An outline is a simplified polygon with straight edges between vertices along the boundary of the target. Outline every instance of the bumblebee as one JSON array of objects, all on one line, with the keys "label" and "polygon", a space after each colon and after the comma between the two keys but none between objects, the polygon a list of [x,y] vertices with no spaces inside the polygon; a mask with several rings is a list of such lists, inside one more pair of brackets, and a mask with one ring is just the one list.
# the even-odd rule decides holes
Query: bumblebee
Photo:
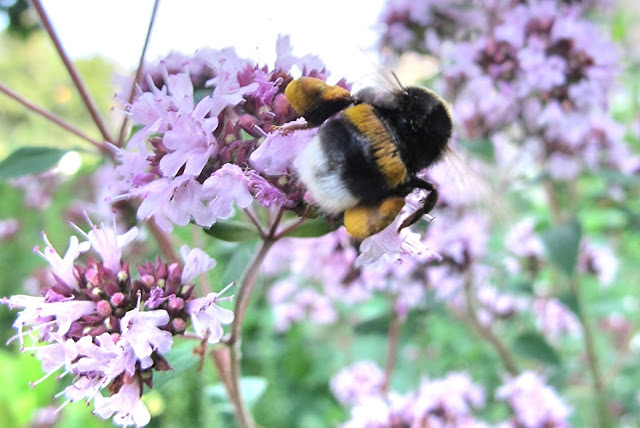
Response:
[{"label": "bumblebee", "polygon": [[425,189],[428,193],[421,207],[402,222],[398,230],[410,226],[433,209],[438,199],[438,192],[433,184],[417,177],[417,172],[437,162],[447,150],[452,131],[452,119],[445,102],[435,93],[425,88],[416,86],[402,87],[389,91],[370,87],[353,94],[341,87],[329,85],[317,78],[302,77],[289,83],[285,90],[285,96],[296,112],[306,120],[305,128],[319,127],[318,133],[296,159],[295,164],[301,180],[318,206],[327,214],[344,215],[344,224],[349,234],[357,238],[365,238],[381,231],[393,222],[404,206],[406,196],[415,189]]}]

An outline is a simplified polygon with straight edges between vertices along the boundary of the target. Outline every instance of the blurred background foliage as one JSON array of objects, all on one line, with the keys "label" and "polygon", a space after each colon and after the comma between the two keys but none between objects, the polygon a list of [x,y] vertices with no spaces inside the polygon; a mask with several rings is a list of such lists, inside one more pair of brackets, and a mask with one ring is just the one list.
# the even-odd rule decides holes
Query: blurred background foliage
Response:
[{"label": "blurred background foliage", "polygon": [[[325,427],[346,420],[346,412],[329,393],[329,379],[341,368],[354,361],[370,359],[384,365],[389,320],[389,303],[381,296],[341,314],[336,328],[329,330],[303,321],[284,333],[276,333],[264,286],[259,283],[244,328],[244,388],[257,420],[265,427]],[[580,278],[591,317],[603,320],[613,314],[622,314],[635,332],[640,322],[638,294],[640,249],[640,187],[637,178],[601,172],[579,180],[579,214],[584,236],[611,241],[621,263],[615,287],[603,289],[595,278]],[[437,302],[424,311],[412,314],[403,326],[398,361],[392,387],[403,392],[414,387],[426,370],[433,379],[455,370],[469,370],[474,380],[492,391],[501,384],[500,361],[489,346],[472,333]],[[0,1],[0,11],[8,17],[9,26],[0,36],[0,76],[3,83],[33,102],[57,114],[93,136],[97,133],[50,41],[26,14],[26,1]],[[60,227],[70,216],[70,201],[91,197],[88,181],[100,158],[84,153],[82,169],[72,177],[64,177],[46,210],[25,208],[23,191],[0,181],[0,219],[12,217],[20,219],[20,234],[0,243],[0,297],[23,293],[26,278],[45,265],[32,251],[33,246],[41,242],[40,232],[45,229],[54,247],[65,248],[70,230]],[[199,360],[193,353],[194,341],[177,342],[167,357],[176,371],[156,375],[153,391],[144,398],[153,417],[149,427],[234,426],[232,412],[209,360],[198,370]],[[0,372],[4,375],[0,392],[0,427],[52,426],[39,420],[39,409],[61,404],[51,397],[62,388],[53,377],[32,388],[28,385],[42,376],[39,361],[27,354],[20,354],[15,343],[0,350]],[[626,426],[640,426],[640,407],[637,397],[640,383],[639,336],[629,336],[621,346],[612,335],[599,334],[596,338],[601,360],[611,370],[604,375],[612,381],[610,402],[624,409]],[[590,426],[591,392],[583,387],[563,389],[572,383],[570,376],[587,376],[577,371],[584,362],[562,358],[579,350],[583,342],[568,340],[553,348],[523,346],[520,353],[525,366],[543,367],[552,384],[574,405],[573,426]],[[21,146],[54,145],[65,148],[87,148],[85,143],[30,112],[9,98],[0,95],[0,159]],[[640,112],[640,67],[637,58],[628,55],[618,93],[612,101],[616,118],[628,126],[627,140],[638,153],[639,141],[630,128],[637,125]],[[239,277],[256,243],[222,243],[196,236],[203,248],[218,261],[218,266],[211,274],[211,283],[227,283],[229,278]],[[98,58],[80,60],[76,64],[102,111],[107,117],[113,104],[115,65]],[[110,427],[113,423],[93,417],[83,403],[72,403],[61,412],[56,427]],[[608,22],[616,39],[626,45],[639,20],[623,7]],[[530,199],[526,188],[521,196],[514,195],[516,210],[541,218],[547,217],[547,207]],[[634,196],[614,204],[607,196],[611,180],[636,192]],[[4,307],[0,308],[0,343],[8,340],[15,315]],[[499,421],[508,414],[504,405],[488,405],[484,420]],[[501,254],[505,229],[492,236],[490,253]],[[526,278],[505,278],[508,288],[525,290],[531,285]],[[154,248],[140,248],[139,259],[155,256]],[[187,230],[179,230],[185,240],[195,239]],[[506,332],[507,340],[513,340],[517,332]],[[334,347],[318,346],[323,343],[338,344]]]}]

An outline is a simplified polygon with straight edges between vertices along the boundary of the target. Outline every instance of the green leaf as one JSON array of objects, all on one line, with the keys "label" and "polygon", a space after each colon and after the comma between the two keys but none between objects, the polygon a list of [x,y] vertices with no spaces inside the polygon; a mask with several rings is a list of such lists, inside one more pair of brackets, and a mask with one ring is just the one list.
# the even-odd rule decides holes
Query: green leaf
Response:
[{"label": "green leaf", "polygon": [[558,355],[555,351],[540,334],[534,331],[528,331],[519,335],[515,340],[513,344],[513,348],[514,352],[520,355],[537,360],[543,363],[553,365],[559,365],[561,361]]},{"label": "green leaf", "polygon": [[222,273],[221,283],[226,285],[235,280],[238,285],[246,269],[254,256],[256,245],[252,242],[239,244],[235,250],[227,263],[223,275]]},{"label": "green leaf", "polygon": [[194,340],[177,340],[173,347],[169,352],[164,354],[164,356],[169,362],[173,370],[161,372],[155,372],[153,378],[153,386],[157,389],[161,389],[168,382],[174,379],[181,377],[183,373],[189,370],[193,370],[198,365],[200,361],[199,357],[193,353],[194,348],[199,345],[199,342]]},{"label": "green leaf", "polygon": [[54,167],[57,163],[68,150],[49,147],[22,147],[12,153],[0,163],[0,179],[8,179],[42,172]]},{"label": "green leaf", "polygon": [[582,233],[582,228],[578,220],[574,220],[567,224],[553,227],[544,232],[542,236],[550,261],[569,277],[573,275],[578,258],[579,246]]},{"label": "green leaf", "polygon": [[195,89],[194,92],[194,103],[198,103],[207,96],[211,96],[212,94],[212,89],[210,88],[206,88],[202,89]]},{"label": "green leaf", "polygon": [[339,227],[339,223],[330,224],[325,218],[317,217],[319,218],[307,220],[286,234],[285,236],[290,237],[309,238],[322,236],[335,230]]},{"label": "green leaf", "polygon": [[[254,406],[255,404],[264,393],[268,383],[266,378],[248,376],[240,379],[240,388],[243,401],[250,407]],[[229,400],[225,387],[222,383],[216,383],[206,388],[206,394],[211,398],[226,404]]]},{"label": "green leaf", "polygon": [[495,151],[494,146],[491,140],[487,138],[483,138],[475,140],[460,140],[459,143],[462,148],[470,154],[487,161],[493,162],[495,159]]},{"label": "green leaf", "polygon": [[219,239],[230,242],[242,242],[254,239],[259,238],[259,234],[255,227],[247,223],[231,220],[218,220],[208,229],[204,229],[205,233]]},{"label": "green leaf", "polygon": [[565,293],[558,296],[558,300],[559,300],[568,308],[575,314],[578,315],[579,313],[579,306],[577,297],[572,293]]}]

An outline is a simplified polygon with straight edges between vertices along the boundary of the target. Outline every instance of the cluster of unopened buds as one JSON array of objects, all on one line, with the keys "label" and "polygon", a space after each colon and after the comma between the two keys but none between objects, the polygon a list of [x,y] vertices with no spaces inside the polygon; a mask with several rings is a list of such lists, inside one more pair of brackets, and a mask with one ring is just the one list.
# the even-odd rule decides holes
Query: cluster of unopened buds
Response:
[{"label": "cluster of unopened buds", "polygon": [[[13,325],[19,332],[8,341],[19,340],[21,351],[32,353],[40,360],[46,375],[34,385],[55,373],[60,373],[57,377],[72,376],[74,380],[59,394],[67,397],[60,409],[69,402],[84,400],[94,403],[94,413],[103,418],[113,417],[117,424],[142,426],[149,422],[150,414],[141,400],[143,385],[152,386],[154,371],[166,371],[172,367],[164,356],[172,347],[174,336],[185,333],[190,319],[195,335],[209,343],[217,343],[223,335],[222,325],[233,321],[233,312],[216,304],[229,298],[213,292],[197,299],[194,293],[193,279],[215,266],[215,261],[199,249],[183,246],[180,251],[184,263],[165,263],[160,260],[146,262],[137,268],[138,275],[132,276],[129,264],[122,261],[122,249],[136,238],[138,231],[135,227],[120,236],[110,227],[92,225],[87,233],[74,225],[84,241],[72,236],[66,253],[61,257],[44,236],[46,247],[36,252],[50,264],[51,276],[49,284],[40,297],[17,295],[3,299],[2,303],[21,310]],[[83,252],[88,255],[84,264],[78,259]]]}]

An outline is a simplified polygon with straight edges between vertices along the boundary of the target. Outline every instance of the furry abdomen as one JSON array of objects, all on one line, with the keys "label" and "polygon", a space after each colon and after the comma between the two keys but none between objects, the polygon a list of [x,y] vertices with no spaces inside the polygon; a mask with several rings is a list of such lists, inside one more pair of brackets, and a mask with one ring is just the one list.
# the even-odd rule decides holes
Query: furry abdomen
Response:
[{"label": "furry abdomen", "polygon": [[322,125],[318,134],[303,151],[296,161],[296,166],[300,177],[316,203],[326,212],[337,214],[360,203],[375,204],[393,194],[403,193],[401,184],[407,180],[408,174],[390,132],[377,117],[372,106],[364,104],[350,107]]}]

